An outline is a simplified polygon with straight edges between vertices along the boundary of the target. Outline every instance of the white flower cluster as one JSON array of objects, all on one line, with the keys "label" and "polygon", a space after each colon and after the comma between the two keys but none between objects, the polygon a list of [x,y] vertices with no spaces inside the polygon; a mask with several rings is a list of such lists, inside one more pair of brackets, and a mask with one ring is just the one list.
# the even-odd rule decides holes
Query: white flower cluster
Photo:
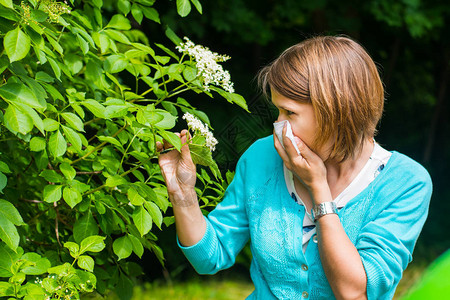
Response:
[{"label": "white flower cluster", "polygon": [[55,0],[45,0],[41,2],[43,3],[44,11],[48,13],[50,23],[58,23],[60,15],[65,14],[70,14],[71,12],[70,8],[68,5],[67,0],[64,0],[64,3],[58,2]]},{"label": "white flower cluster", "polygon": [[222,65],[219,65],[218,62],[223,62],[231,58],[225,55],[220,55],[209,50],[210,49],[201,45],[196,45],[185,36],[185,42],[176,47],[177,50],[182,53],[187,54],[195,59],[198,71],[198,75],[202,77],[203,81],[203,86],[205,90],[209,91],[209,85],[211,84],[222,87],[225,90],[231,93],[235,92],[232,84],[229,72],[223,69]]},{"label": "white flower cluster", "polygon": [[206,146],[210,148],[211,151],[214,151],[216,146],[218,142],[217,140],[209,129],[207,125],[203,124],[200,120],[193,115],[189,113],[185,113],[182,118],[186,120],[189,128],[194,131],[198,131],[201,135],[205,137],[206,141]]}]

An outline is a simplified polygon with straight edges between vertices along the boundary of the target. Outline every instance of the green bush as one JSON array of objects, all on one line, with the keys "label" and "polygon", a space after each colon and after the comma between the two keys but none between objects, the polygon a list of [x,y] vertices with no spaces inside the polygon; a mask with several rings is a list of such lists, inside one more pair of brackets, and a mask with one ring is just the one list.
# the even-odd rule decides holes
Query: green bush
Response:
[{"label": "green bush", "polygon": [[[49,0],[32,0],[24,1],[0,0],[0,37],[2,50],[0,56],[0,135],[0,191],[3,195],[0,206],[0,297],[32,299],[78,299],[81,294],[96,291],[103,295],[114,288],[121,299],[131,298],[132,279],[142,273],[140,266],[127,260],[133,253],[140,258],[148,248],[164,263],[163,254],[152,231],[156,226],[160,231],[174,222],[168,211],[170,204],[158,164],[158,154],[155,149],[156,141],[169,140],[178,151],[182,145],[173,130],[182,113],[190,113],[210,127],[209,117],[180,96],[186,92],[205,93],[211,97],[219,95],[245,109],[245,100],[233,91],[228,74],[216,63],[227,59],[189,41],[183,42],[168,28],[164,29],[167,36],[176,46],[151,43],[143,32],[132,27],[146,18],[160,24],[159,14],[152,6],[156,0],[71,0],[70,4]],[[209,167],[198,169],[199,185],[197,189],[202,208],[215,205],[221,198],[232,174],[222,177],[212,157],[207,137],[192,127],[194,135],[189,147],[197,164]],[[186,16],[191,10],[191,4],[201,13],[202,8],[198,0],[176,0],[179,16]],[[208,60],[200,63],[198,53]]]}]

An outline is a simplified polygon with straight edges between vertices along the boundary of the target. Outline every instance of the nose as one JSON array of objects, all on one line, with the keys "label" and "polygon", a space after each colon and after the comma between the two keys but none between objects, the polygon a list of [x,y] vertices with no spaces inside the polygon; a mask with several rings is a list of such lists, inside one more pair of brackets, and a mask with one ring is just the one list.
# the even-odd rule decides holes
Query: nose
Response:
[{"label": "nose", "polygon": [[277,118],[275,122],[281,122],[287,119],[286,118],[282,113],[279,113]]}]

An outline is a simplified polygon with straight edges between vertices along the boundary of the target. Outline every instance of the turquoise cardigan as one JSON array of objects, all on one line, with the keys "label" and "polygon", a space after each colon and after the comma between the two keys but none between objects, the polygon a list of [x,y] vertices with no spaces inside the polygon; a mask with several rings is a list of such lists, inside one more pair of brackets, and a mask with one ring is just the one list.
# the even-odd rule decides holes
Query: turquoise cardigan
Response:
[{"label": "turquoise cardigan", "polygon": [[[250,238],[253,257],[250,272],[256,290],[246,299],[335,299],[325,275],[314,238],[309,243],[304,254],[302,250],[302,226],[306,208],[294,202],[288,192],[283,173],[283,162],[274,147],[272,135],[255,142],[242,156],[238,162],[235,177],[226,192],[223,201],[205,218],[207,225],[206,232],[201,240],[195,245],[188,247],[179,246],[199,274],[213,274],[234,264],[236,257]],[[348,202],[339,212],[339,217],[348,236],[359,252],[367,275],[367,299],[391,299],[406,267],[411,260],[414,246],[426,219],[432,190],[432,183],[428,173],[421,165],[404,155],[394,151],[386,166],[370,185],[357,196]]]}]

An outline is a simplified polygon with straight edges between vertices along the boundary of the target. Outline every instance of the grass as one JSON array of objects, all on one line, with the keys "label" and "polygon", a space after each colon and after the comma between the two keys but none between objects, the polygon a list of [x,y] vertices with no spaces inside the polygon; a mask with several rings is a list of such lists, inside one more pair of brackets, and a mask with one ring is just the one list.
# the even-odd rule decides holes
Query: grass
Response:
[{"label": "grass", "polygon": [[[134,287],[133,300],[226,300],[234,300],[245,299],[254,289],[253,284],[246,279],[241,279],[241,276],[219,278],[218,276],[206,277],[197,276],[190,280],[185,282],[176,282],[170,285],[165,281],[146,282]],[[394,298],[398,300],[409,291],[421,276],[428,264],[423,261],[413,261],[404,272],[403,277],[397,288]],[[111,294],[105,299],[118,300],[117,296]],[[89,297],[89,299],[99,300],[101,297],[93,298]]]},{"label": "grass", "polygon": [[135,289],[135,295],[133,299],[151,300],[162,299],[187,300],[213,299],[218,300],[227,300],[244,299],[252,292],[254,288],[252,283],[244,281],[227,280],[221,281],[210,279],[206,280],[194,280],[189,282],[173,284],[172,286],[157,284],[152,284],[146,283],[142,287]]},{"label": "grass", "polygon": [[[200,278],[195,278],[187,282],[183,282],[175,283],[170,285],[165,282],[158,281],[151,283],[144,283],[135,287],[132,300],[214,300],[230,300],[245,299],[254,289],[253,284],[245,280],[233,280],[235,279],[218,280],[213,277],[208,279]],[[105,298],[115,300],[119,298],[115,295],[111,295]]]},{"label": "grass", "polygon": [[399,299],[406,294],[417,281],[418,281],[428,265],[423,261],[412,261],[408,266],[404,273],[402,278],[397,287],[396,292],[393,299]]}]

